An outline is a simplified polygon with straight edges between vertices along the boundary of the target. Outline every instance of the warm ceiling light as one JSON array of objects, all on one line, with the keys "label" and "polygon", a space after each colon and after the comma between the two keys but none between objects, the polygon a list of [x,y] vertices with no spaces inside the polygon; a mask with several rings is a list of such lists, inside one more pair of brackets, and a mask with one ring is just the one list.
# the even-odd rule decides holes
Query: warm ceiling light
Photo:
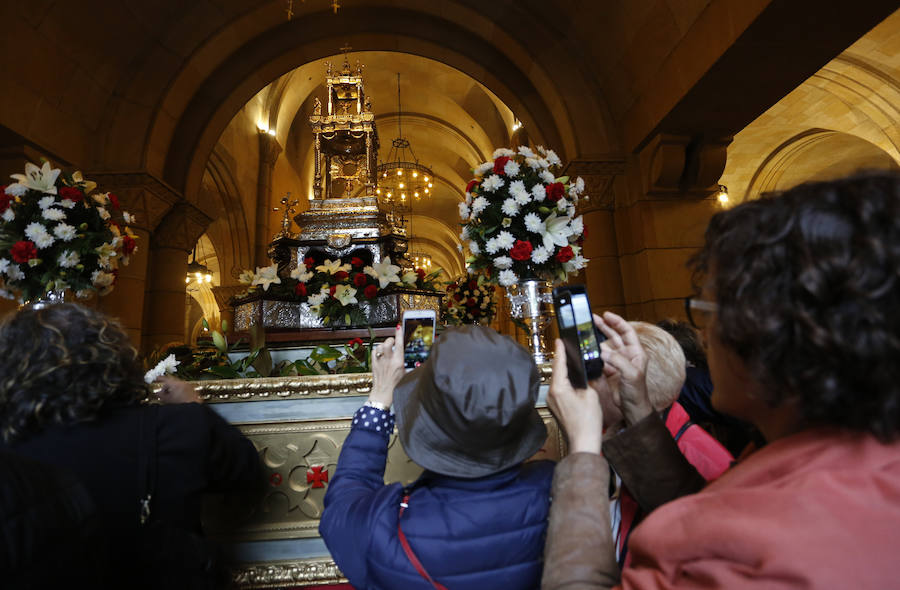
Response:
[{"label": "warm ceiling light", "polygon": [[402,189],[405,188],[405,184],[402,182],[401,181],[398,185],[398,188]]},{"label": "warm ceiling light", "polygon": [[398,176],[402,175],[403,173],[402,169],[398,169],[396,172]]}]

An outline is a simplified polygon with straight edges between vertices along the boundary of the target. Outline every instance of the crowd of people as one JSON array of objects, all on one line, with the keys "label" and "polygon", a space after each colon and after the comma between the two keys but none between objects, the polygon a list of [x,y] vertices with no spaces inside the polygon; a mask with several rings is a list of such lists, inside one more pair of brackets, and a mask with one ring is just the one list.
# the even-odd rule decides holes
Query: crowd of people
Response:
[{"label": "crowd of people", "polygon": [[[567,438],[569,453],[558,463],[533,459],[546,442],[547,427],[536,409],[541,375],[526,349],[487,327],[470,326],[445,330],[420,368],[405,372],[401,333],[377,346],[373,355],[373,388],[354,417],[325,497],[320,532],[340,569],[355,588],[731,589],[888,588],[896,585],[895,547],[900,545],[900,240],[900,175],[875,173],[804,185],[720,212],[710,220],[702,250],[690,262],[697,294],[685,301],[689,325],[671,320],[656,326],[606,312],[593,318],[606,340],[602,343],[603,375],[579,390],[569,382],[562,341],[557,341],[547,403]],[[78,563],[80,579],[112,587],[125,578],[153,587],[216,587],[225,583],[210,571],[218,561],[199,535],[199,495],[207,490],[251,488],[261,478],[254,446],[198,400],[190,385],[171,380],[161,389],[162,405],[139,403],[147,396],[136,352],[119,326],[100,312],[66,304],[14,313],[0,325],[0,505],[3,581],[57,580],[49,563]],[[164,544],[173,534],[194,536],[198,569],[190,585],[166,579]],[[388,446],[395,430],[409,458],[425,470],[411,485],[383,482]]]}]

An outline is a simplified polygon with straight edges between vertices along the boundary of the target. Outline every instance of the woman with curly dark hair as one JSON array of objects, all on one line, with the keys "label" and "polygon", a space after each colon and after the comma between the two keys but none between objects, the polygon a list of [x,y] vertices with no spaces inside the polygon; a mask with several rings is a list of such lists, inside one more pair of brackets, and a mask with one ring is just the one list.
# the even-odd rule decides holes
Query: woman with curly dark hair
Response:
[{"label": "woman with curly dark hair", "polygon": [[[619,374],[627,386],[621,389],[623,412],[631,427],[603,444],[590,417],[599,407],[592,390],[574,390],[565,376],[563,363],[554,371],[549,400],[571,438],[573,453],[557,466],[543,587],[606,588],[618,584],[627,589],[672,588],[889,588],[897,585],[896,549],[900,541],[900,176],[883,173],[799,186],[780,195],[749,202],[714,216],[706,233],[706,246],[692,262],[700,295],[687,301],[691,320],[705,332],[715,408],[755,424],[769,442],[696,494],[703,484],[673,450],[672,440],[646,402],[646,357],[619,317],[607,313],[599,323],[611,340],[602,354],[610,372]],[[620,573],[612,557],[606,494],[608,460],[647,510],[655,509],[629,539],[633,562]]]},{"label": "woman with curly dark hair", "polygon": [[[140,404],[148,393],[138,355],[119,324],[100,312],[73,304],[58,304],[39,309],[23,309],[6,317],[0,326],[0,448],[69,470],[84,484],[98,510],[107,543],[106,554],[111,567],[107,578],[112,584],[142,587],[168,585],[176,579],[179,587],[201,587],[213,578],[212,565],[204,554],[195,571],[192,563],[179,571],[166,571],[166,564],[157,562],[142,571],[141,566],[150,536],[164,534],[170,543],[193,541],[200,530],[200,505],[202,492],[251,487],[259,480],[258,455],[253,445],[234,428],[201,403],[191,385],[170,378],[163,386],[161,407]],[[152,554],[183,551],[177,558],[190,563],[189,547],[150,547]],[[43,556],[49,565],[53,556]]]}]

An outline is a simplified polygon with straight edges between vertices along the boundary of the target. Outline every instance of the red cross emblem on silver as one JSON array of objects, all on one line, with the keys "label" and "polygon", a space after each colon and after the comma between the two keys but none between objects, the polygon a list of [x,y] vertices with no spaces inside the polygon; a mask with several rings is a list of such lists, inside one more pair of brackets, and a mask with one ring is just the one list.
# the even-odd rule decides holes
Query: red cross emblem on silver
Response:
[{"label": "red cross emblem on silver", "polygon": [[328,482],[329,478],[327,469],[323,466],[312,466],[307,472],[307,483],[311,483],[313,488],[321,488],[325,487],[324,482]]}]

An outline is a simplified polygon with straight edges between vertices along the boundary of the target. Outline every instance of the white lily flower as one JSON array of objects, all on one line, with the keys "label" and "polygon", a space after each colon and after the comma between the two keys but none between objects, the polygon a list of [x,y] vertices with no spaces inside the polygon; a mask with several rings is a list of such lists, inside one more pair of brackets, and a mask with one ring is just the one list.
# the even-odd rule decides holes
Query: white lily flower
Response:
[{"label": "white lily flower", "polygon": [[277,273],[277,264],[273,264],[265,267],[257,267],[256,272],[251,284],[254,285],[261,285],[266,292],[271,284],[280,284],[281,280]]},{"label": "white lily flower", "polygon": [[98,205],[102,206],[106,206],[109,202],[108,193],[97,193],[90,196]]},{"label": "white lily flower", "polygon": [[290,277],[299,281],[305,283],[311,279],[314,275],[313,271],[308,271],[303,263],[301,265],[291,270]]},{"label": "white lily flower", "polygon": [[584,268],[587,264],[588,260],[579,254],[576,254],[572,259],[562,265],[565,272],[569,273],[576,272]]},{"label": "white lily flower", "polygon": [[115,278],[113,274],[101,270],[97,270],[92,273],[91,278],[92,283],[95,288],[100,289],[111,286]]},{"label": "white lily flower", "polygon": [[350,285],[338,285],[335,290],[334,297],[344,306],[358,303],[356,296],[357,291],[356,288]]},{"label": "white lily flower", "polygon": [[96,208],[99,215],[100,215],[101,219],[106,220],[110,219],[110,213],[103,207],[101,206]]},{"label": "white lily flower", "polygon": [[94,190],[97,186],[96,182],[84,179],[80,171],[77,171],[72,174],[72,178],[75,183],[79,183],[83,185],[83,193],[88,194]]},{"label": "white lily flower", "polygon": [[27,189],[35,190],[43,193],[57,195],[56,181],[61,171],[60,169],[51,169],[50,163],[45,161],[40,169],[32,163],[26,163],[24,175],[20,174],[14,174],[10,176],[18,181],[16,184],[22,185]]},{"label": "white lily flower", "polygon": [[399,266],[392,264],[390,257],[385,257],[384,261],[379,263],[374,264],[370,267],[366,267],[365,272],[379,281],[379,285],[382,289],[395,282],[400,282],[399,272],[401,269]]},{"label": "white lily flower", "polygon": [[252,284],[255,275],[253,271],[248,269],[241,272],[238,279],[241,284],[250,285]]},{"label": "white lily flower", "polygon": [[544,221],[545,229],[541,234],[544,243],[544,247],[549,251],[554,251],[555,246],[563,247],[568,245],[568,237],[573,234],[569,226],[570,218],[567,216],[558,217],[555,211]]},{"label": "white lily flower", "polygon": [[341,271],[348,272],[351,270],[351,265],[348,263],[342,265],[340,259],[334,260],[326,260],[320,265],[316,266],[316,271],[321,272],[325,272],[329,274],[334,274]]},{"label": "white lily flower", "polygon": [[[320,293],[315,294],[308,297],[308,302],[312,310],[313,308],[317,308],[328,298],[328,292],[324,293],[320,292]],[[318,313],[316,310],[314,313]]]},{"label": "white lily flower", "polygon": [[402,282],[409,285],[414,285],[418,278],[418,274],[413,271],[409,271],[411,272],[404,273],[402,277]]}]

